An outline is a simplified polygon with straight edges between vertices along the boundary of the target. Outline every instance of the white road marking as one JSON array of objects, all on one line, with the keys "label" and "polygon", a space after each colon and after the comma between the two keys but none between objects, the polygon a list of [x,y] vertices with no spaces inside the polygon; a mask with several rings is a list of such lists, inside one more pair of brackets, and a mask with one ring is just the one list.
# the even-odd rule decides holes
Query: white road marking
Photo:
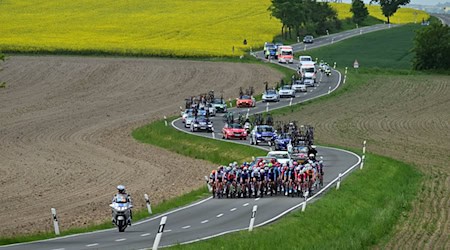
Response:
[{"label": "white road marking", "polygon": [[59,248],[57,249],[51,249],[54,250],[65,250],[65,248]]},{"label": "white road marking", "polygon": [[238,208],[233,208],[229,210],[232,212],[234,211]]},{"label": "white road marking", "polygon": [[244,207],[249,205],[249,203],[246,203],[242,205],[244,206]]},{"label": "white road marking", "polygon": [[122,239],[118,239],[114,240],[117,242],[124,241],[127,239],[125,238],[120,238]]},{"label": "white road marking", "polygon": [[189,225],[182,227],[182,229],[187,229],[191,227],[192,226]]},{"label": "white road marking", "polygon": [[209,222],[209,220],[205,220],[200,222],[203,224]]},{"label": "white road marking", "polygon": [[87,247],[91,247],[99,245],[98,243],[92,243],[94,244],[89,244],[85,246]]},{"label": "white road marking", "polygon": [[142,237],[149,236],[151,234],[149,233],[145,233],[140,235]]},{"label": "white road marking", "polygon": [[261,198],[259,197],[254,200],[257,201]]},{"label": "white road marking", "polygon": [[221,214],[219,214],[215,217],[219,218],[223,216],[222,212]]},{"label": "white road marking", "polygon": [[169,229],[167,230],[164,231],[166,232],[171,232],[173,230]]}]

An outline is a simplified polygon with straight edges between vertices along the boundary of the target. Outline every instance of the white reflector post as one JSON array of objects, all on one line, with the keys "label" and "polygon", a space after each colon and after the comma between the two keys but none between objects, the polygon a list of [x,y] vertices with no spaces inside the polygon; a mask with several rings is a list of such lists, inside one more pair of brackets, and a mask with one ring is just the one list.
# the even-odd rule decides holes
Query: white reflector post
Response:
[{"label": "white reflector post", "polygon": [[253,230],[255,218],[257,209],[257,205],[254,205],[252,211],[251,218],[249,226],[249,231],[252,231]]},{"label": "white reflector post", "polygon": [[55,235],[60,235],[59,224],[57,217],[56,210],[55,208],[51,208],[52,218],[54,227]]},{"label": "white reflector post", "polygon": [[340,187],[341,179],[342,175],[343,174],[339,173],[338,181],[337,184],[336,189],[339,189]]},{"label": "white reflector post", "polygon": [[144,196],[146,204],[148,211],[148,212],[151,216],[152,212],[151,205],[148,194],[144,194]]},{"label": "white reflector post", "polygon": [[165,216],[161,218],[160,225],[158,229],[158,231],[152,248],[153,250],[157,250],[163,233],[167,218],[167,216]]}]

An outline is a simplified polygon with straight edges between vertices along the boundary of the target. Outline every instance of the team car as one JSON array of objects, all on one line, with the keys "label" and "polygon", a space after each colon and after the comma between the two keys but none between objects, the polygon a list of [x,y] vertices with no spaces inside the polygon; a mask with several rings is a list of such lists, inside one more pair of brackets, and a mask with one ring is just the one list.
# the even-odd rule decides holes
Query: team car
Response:
[{"label": "team car", "polygon": [[250,144],[253,145],[253,144],[257,145],[260,143],[266,142],[270,145],[272,145],[277,136],[273,127],[268,125],[256,125],[250,133]]},{"label": "team car", "polygon": [[281,133],[274,142],[275,146],[275,150],[279,151],[282,150],[288,150],[288,145],[292,143],[292,139],[290,135],[287,133]]},{"label": "team car", "polygon": [[270,151],[267,155],[267,157],[271,157],[276,158],[277,162],[281,163],[282,164],[286,164],[290,165],[292,164],[292,160],[291,157],[287,151]]},{"label": "team car", "polygon": [[295,91],[292,87],[292,85],[285,85],[280,88],[278,93],[280,98],[285,97],[290,97],[295,98]]},{"label": "team car", "polygon": [[206,103],[205,106],[205,108],[208,112],[209,116],[216,116],[216,108],[210,103]]},{"label": "team car", "polygon": [[304,37],[303,42],[304,43],[313,43],[314,41],[314,40],[313,36],[309,35],[308,35]]},{"label": "team car", "polygon": [[277,91],[273,89],[269,89],[265,91],[262,96],[262,100],[263,102],[267,102],[271,101],[274,102],[278,102],[280,100]]},{"label": "team car", "polygon": [[302,80],[296,80],[292,86],[293,89],[298,92],[307,92],[307,87]]},{"label": "team car", "polygon": [[302,164],[306,162],[308,158],[308,150],[309,150],[307,146],[295,146],[292,148],[292,152],[290,152],[290,153],[292,160],[297,162],[300,164]]},{"label": "team car", "polygon": [[239,98],[237,98],[237,100],[236,104],[238,108],[249,107],[255,107],[256,105],[256,101],[254,97],[252,96],[247,95],[243,95]]},{"label": "team car", "polygon": [[241,124],[235,123],[231,123],[233,124],[225,124],[224,128],[222,130],[222,138],[225,139],[230,139],[237,138],[243,140],[245,140],[247,137],[247,132]]},{"label": "team car", "polygon": [[195,117],[191,124],[190,129],[192,132],[201,131],[205,131],[212,132],[214,131],[213,124],[209,119],[204,116],[198,116],[196,119]]},{"label": "team car", "polygon": [[195,110],[192,109],[186,109],[186,110],[181,112],[182,121],[184,124],[186,119],[189,115],[193,115],[193,111]]},{"label": "team car", "polygon": [[216,109],[214,110],[218,113],[226,113],[227,111],[227,105],[224,99],[222,98],[214,98],[211,103],[211,105]]},{"label": "team car", "polygon": [[193,114],[189,114],[185,119],[185,126],[186,128],[190,128],[193,121],[194,121],[195,117]]}]

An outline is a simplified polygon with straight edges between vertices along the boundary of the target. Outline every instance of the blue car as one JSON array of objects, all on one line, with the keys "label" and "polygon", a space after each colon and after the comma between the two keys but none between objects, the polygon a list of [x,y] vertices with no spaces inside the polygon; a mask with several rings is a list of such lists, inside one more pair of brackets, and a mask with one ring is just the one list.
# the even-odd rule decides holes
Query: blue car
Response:
[{"label": "blue car", "polygon": [[288,148],[287,147],[289,143],[291,143],[292,138],[291,138],[289,134],[285,133],[283,133],[275,139],[275,150],[278,151],[287,151]]},{"label": "blue car", "polygon": [[253,129],[250,134],[250,144],[253,145],[253,144],[257,145],[260,143],[267,143],[271,146],[277,138],[277,135],[273,127],[268,125],[258,125],[253,128]]}]

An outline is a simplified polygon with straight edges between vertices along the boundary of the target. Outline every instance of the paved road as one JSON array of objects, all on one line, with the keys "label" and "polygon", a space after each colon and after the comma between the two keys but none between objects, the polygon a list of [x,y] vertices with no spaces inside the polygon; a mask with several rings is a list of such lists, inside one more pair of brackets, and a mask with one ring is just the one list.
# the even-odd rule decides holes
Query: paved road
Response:
[{"label": "paved road", "polygon": [[[256,226],[264,225],[299,207],[303,199],[299,198],[277,197],[265,197],[260,199],[213,199],[209,198],[198,202],[134,224],[123,233],[119,233],[116,229],[106,230],[28,243],[0,247],[4,249],[57,249],[61,250],[78,249],[139,249],[151,247],[159,226],[160,217],[164,215],[168,216],[167,222],[160,246],[166,246],[181,243],[196,241],[247,228],[253,205],[258,205],[258,210],[255,222]],[[346,151],[324,147],[318,147],[319,155],[323,155],[326,175],[324,179],[325,185],[333,180],[341,173],[358,164],[361,159],[356,155]],[[329,90],[333,91],[340,85],[342,78],[340,72],[334,71],[331,77],[319,76],[320,82],[315,88],[309,88],[307,93],[300,93],[292,100],[293,104],[302,102],[328,94]],[[346,38],[345,37],[358,35],[359,31],[353,30],[323,38],[317,39],[314,46],[325,46],[334,36],[335,42]],[[220,130],[223,126],[222,118],[219,114],[213,121],[216,129],[216,138],[221,138]],[[269,110],[289,105],[291,100],[288,98],[276,103],[269,104]],[[258,102],[257,107],[250,109],[249,114],[266,111],[266,105]],[[387,28],[386,24],[373,27],[365,27],[363,32],[367,32]],[[186,130],[180,120],[177,120],[172,124],[181,130]],[[212,133],[195,133],[207,137],[211,137]],[[284,65],[294,69],[298,66],[294,64]],[[232,141],[236,143],[249,143],[246,141]],[[304,47],[298,44],[294,48]],[[244,108],[243,113],[248,111]],[[258,51],[257,55],[262,53]]]},{"label": "paved road", "polygon": [[[305,45],[307,50],[324,46],[332,44],[352,37],[367,33],[381,30],[386,29],[397,26],[398,25],[380,24],[376,25],[363,27],[356,29],[348,30],[343,32],[332,34],[325,36],[316,38],[312,44],[297,43],[292,45],[294,51],[301,51],[305,50]],[[261,51],[254,53],[259,58],[263,58],[265,54]]]},{"label": "paved road", "polygon": [[443,24],[450,25],[450,14],[432,14],[435,16],[440,20]]}]

